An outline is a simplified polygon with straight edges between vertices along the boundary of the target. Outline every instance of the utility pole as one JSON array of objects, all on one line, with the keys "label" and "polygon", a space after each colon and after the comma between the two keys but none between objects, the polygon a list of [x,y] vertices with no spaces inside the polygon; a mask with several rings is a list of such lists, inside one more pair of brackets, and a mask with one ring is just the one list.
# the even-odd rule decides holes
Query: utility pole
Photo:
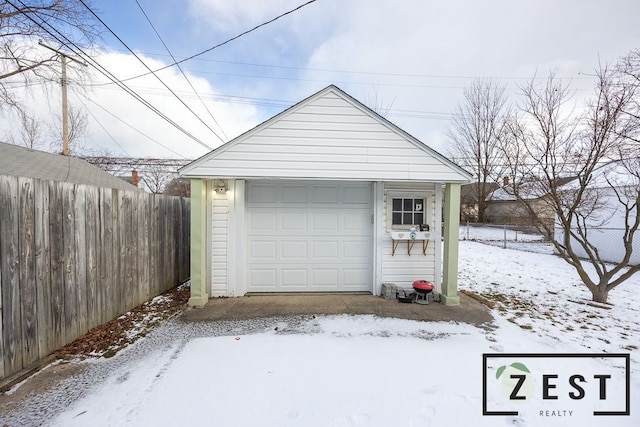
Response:
[{"label": "utility pole", "polygon": [[88,66],[87,64],[81,61],[77,60],[70,56],[39,41],[40,45],[58,54],[61,59],[61,77],[62,99],[62,132],[63,146],[62,153],[65,157],[69,155],[69,139],[68,116],[67,86],[68,88],[66,65],[67,67],[67,58],[68,58],[84,66]]},{"label": "utility pole", "polygon": [[69,155],[69,143],[68,120],[68,113],[67,90],[68,82],[67,84],[66,62],[67,56],[61,53],[61,77],[62,99],[62,130],[63,148],[62,153],[65,157]]}]

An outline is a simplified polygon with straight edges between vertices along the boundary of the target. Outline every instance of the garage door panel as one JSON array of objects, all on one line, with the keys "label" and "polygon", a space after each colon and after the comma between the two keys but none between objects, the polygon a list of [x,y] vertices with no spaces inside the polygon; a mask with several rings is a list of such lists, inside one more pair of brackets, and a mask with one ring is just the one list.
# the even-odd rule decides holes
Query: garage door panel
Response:
[{"label": "garage door panel", "polygon": [[343,281],[343,286],[346,288],[357,288],[359,289],[367,285],[370,280],[369,278],[370,276],[369,269],[365,268],[344,268],[343,271],[344,278]]},{"label": "garage door panel", "polygon": [[348,204],[354,205],[355,204],[365,206],[369,206],[370,202],[370,195],[368,191],[369,186],[363,185],[359,186],[353,185],[348,185],[344,187],[343,199],[343,203]]},{"label": "garage door panel", "polygon": [[342,214],[343,232],[351,234],[357,234],[365,236],[370,234],[372,225],[371,222],[371,214],[367,212],[348,212]]},{"label": "garage door panel", "polygon": [[308,201],[308,187],[305,185],[283,185],[281,188],[281,200],[282,204],[286,204],[290,203],[297,204],[306,204]]},{"label": "garage door panel", "polygon": [[330,268],[323,269],[313,268],[312,271],[312,287],[320,287],[324,290],[329,289],[337,289],[339,285],[339,278],[340,272],[338,268],[328,269]]},{"label": "garage door panel", "polygon": [[342,243],[342,248],[343,248],[341,257],[345,260],[348,260],[352,262],[358,262],[363,264],[367,264],[370,259],[371,250],[370,241],[365,239],[360,240],[348,241]]},{"label": "garage door panel", "polygon": [[278,200],[279,189],[276,185],[270,184],[272,185],[252,184],[253,189],[251,199],[250,201],[252,205],[276,204]]},{"label": "garage door panel", "polygon": [[315,241],[311,243],[313,244],[312,257],[315,259],[324,260],[322,261],[332,260],[337,261],[339,258],[339,242],[335,241]]},{"label": "garage door panel", "polygon": [[315,231],[334,233],[334,234],[339,232],[339,217],[338,213],[312,213],[312,230]]},{"label": "garage door panel", "polygon": [[255,292],[257,290],[268,291],[275,291],[277,287],[277,269],[273,268],[269,269],[264,268],[262,269],[255,268],[249,270],[249,276],[248,278]]},{"label": "garage door panel", "polygon": [[274,240],[263,240],[259,241],[254,241],[250,243],[249,248],[249,256],[251,260],[261,260],[263,261],[268,260],[273,261],[277,259],[277,253],[278,242]]},{"label": "garage door panel", "polygon": [[296,259],[297,260],[301,259],[306,260],[308,259],[308,247],[309,243],[306,241],[296,240],[291,241],[281,241],[281,260],[283,261],[292,260]]},{"label": "garage door panel", "polygon": [[277,232],[277,214],[273,212],[256,211],[251,215],[250,222],[250,229],[254,230],[258,230],[263,233],[268,232]]},{"label": "garage door panel", "polygon": [[281,270],[282,280],[282,288],[288,288],[293,291],[305,290],[308,279],[308,270],[305,268],[294,269],[292,268],[284,268]]},{"label": "garage door panel", "polygon": [[267,182],[253,183],[249,181],[247,188],[247,245],[248,249],[247,266],[247,288],[248,292],[307,291],[371,291],[372,259],[371,184],[327,182]]},{"label": "garage door panel", "polygon": [[302,212],[300,213],[284,213],[280,214],[280,220],[279,220],[281,232],[306,232],[308,225],[308,214]]},{"label": "garage door panel", "polygon": [[330,204],[334,205],[339,203],[339,188],[334,185],[314,185],[311,191],[312,203],[325,205]]}]

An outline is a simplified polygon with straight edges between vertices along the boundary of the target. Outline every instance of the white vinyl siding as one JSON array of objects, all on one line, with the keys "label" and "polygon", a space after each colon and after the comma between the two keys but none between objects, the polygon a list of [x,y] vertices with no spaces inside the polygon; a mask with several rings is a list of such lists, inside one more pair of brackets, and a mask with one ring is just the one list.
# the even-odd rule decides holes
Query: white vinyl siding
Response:
[{"label": "white vinyl siding", "polygon": [[[414,280],[427,280],[437,284],[438,278],[438,272],[436,266],[436,244],[440,244],[438,225],[436,225],[436,214],[435,209],[437,204],[435,199],[436,189],[435,185],[426,183],[419,184],[413,183],[384,183],[383,207],[384,219],[384,233],[382,237],[382,283],[393,283],[404,288],[410,288]],[[438,236],[433,240],[429,240],[426,257],[422,252],[422,241],[415,242],[410,256],[407,252],[407,243],[403,241],[398,244],[395,254],[392,257],[392,240],[387,234],[391,229],[391,200],[395,197],[424,197],[426,204],[425,212],[432,236]]]},{"label": "white vinyl siding", "polygon": [[401,133],[382,119],[372,115],[333,91],[326,91],[323,95],[309,100],[251,131],[190,166],[185,174],[189,176],[220,176],[254,178],[284,178],[375,181],[401,181],[466,182],[467,178],[419,142]]},{"label": "white vinyl siding", "polygon": [[212,198],[211,209],[211,296],[228,296],[228,266],[229,212],[229,196],[226,194],[217,194],[210,184],[208,191]]}]

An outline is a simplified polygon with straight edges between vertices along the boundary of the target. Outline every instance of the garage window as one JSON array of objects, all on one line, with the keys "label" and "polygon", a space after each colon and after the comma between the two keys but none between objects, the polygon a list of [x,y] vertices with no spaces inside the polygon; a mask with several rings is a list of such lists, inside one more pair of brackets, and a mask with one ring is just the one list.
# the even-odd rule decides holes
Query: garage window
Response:
[{"label": "garage window", "polygon": [[392,198],[392,226],[413,225],[420,225],[425,223],[425,198]]}]

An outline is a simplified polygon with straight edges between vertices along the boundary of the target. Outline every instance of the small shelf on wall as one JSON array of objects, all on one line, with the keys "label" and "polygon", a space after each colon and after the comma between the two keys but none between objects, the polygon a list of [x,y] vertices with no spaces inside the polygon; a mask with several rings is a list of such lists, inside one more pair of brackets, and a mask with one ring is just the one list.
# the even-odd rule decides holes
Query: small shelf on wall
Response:
[{"label": "small shelf on wall", "polygon": [[400,243],[400,242],[407,241],[407,253],[409,257],[416,241],[422,241],[422,253],[426,256],[427,252],[428,242],[430,239],[430,232],[418,231],[401,231],[399,232],[392,232],[388,233],[392,240],[392,256],[395,256],[395,253]]}]

